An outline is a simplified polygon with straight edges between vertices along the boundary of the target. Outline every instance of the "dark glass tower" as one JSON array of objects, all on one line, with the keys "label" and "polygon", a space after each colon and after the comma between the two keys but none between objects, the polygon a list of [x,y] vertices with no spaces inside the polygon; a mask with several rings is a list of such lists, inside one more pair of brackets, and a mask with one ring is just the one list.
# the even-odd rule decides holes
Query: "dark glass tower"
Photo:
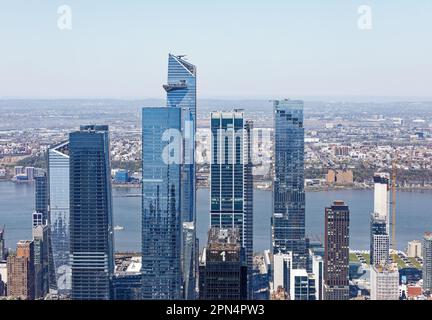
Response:
[{"label": "dark glass tower", "polygon": [[245,248],[246,260],[249,271],[249,279],[252,275],[253,261],[253,182],[251,158],[251,139],[252,121],[245,121],[243,112],[239,111],[231,112],[213,112],[211,116],[211,130],[212,134],[211,149],[212,150],[210,204],[210,227],[226,228],[230,229],[234,228],[239,230],[241,245]]},{"label": "dark glass tower", "polygon": [[325,249],[324,262],[325,300],[349,300],[349,224],[350,216],[349,207],[342,201],[334,201],[333,205],[325,209]]},{"label": "dark glass tower", "polygon": [[143,159],[142,214],[142,275],[143,299],[156,300],[154,299],[166,300],[181,299],[183,295],[182,290],[181,245],[182,234],[181,223],[181,159],[182,139],[181,134],[182,112],[180,108],[158,107],[160,108],[143,108],[142,113],[142,143],[143,147],[142,154]]},{"label": "dark glass tower", "polygon": [[72,291],[71,295],[73,300],[110,300],[110,281],[114,270],[113,245],[112,201],[110,163],[109,136],[108,126],[102,125],[90,125],[81,127],[79,131],[71,133],[69,137],[70,167],[70,253],[72,269]]},{"label": "dark glass tower", "polygon": [[293,268],[306,268],[307,254],[307,248],[305,236],[305,203],[304,180],[304,138],[303,115],[303,102],[294,100],[285,100],[281,101],[274,101],[274,163],[275,173],[273,189],[272,245],[273,254],[293,252]]},{"label": "dark glass tower", "polygon": [[209,232],[208,244],[204,251],[201,259],[200,272],[200,299],[205,300],[243,300],[247,299],[247,264],[245,260],[244,248],[241,243],[239,229],[221,229],[217,227],[212,227]]},{"label": "dark glass tower", "polygon": [[34,178],[35,184],[35,212],[41,215],[41,224],[46,224],[48,217],[48,180],[47,175],[45,171],[41,171],[36,174]]},{"label": "dark glass tower", "polygon": [[167,94],[167,107],[181,109],[181,129],[183,136],[183,146],[181,184],[180,204],[181,208],[181,228],[185,228],[184,232],[189,233],[191,239],[185,243],[182,238],[181,250],[183,295],[185,299],[196,299],[196,279],[195,275],[198,271],[196,252],[195,246],[196,238],[196,185],[195,178],[196,174],[195,159],[196,115],[197,103],[196,86],[197,70],[196,66],[185,60],[185,56],[176,56],[169,53],[168,62],[168,80],[167,84],[163,86]]}]

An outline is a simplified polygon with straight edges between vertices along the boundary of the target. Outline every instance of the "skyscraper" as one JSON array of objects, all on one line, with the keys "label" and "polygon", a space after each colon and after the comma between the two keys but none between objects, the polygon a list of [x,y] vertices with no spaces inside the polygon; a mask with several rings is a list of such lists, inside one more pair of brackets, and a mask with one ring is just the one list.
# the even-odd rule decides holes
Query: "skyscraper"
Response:
[{"label": "skyscraper", "polygon": [[390,205],[390,175],[387,173],[376,173],[374,176],[374,212],[377,216],[379,218],[386,221],[387,233],[390,234],[390,211],[389,213]]},{"label": "skyscraper", "polygon": [[69,138],[70,166],[70,253],[72,268],[72,290],[71,297],[75,300],[108,300],[110,296],[110,280],[114,271],[112,207],[109,137],[108,126],[102,125],[81,126],[80,131],[70,133]]},{"label": "skyscraper", "polygon": [[387,232],[387,221],[383,219],[375,213],[371,214],[370,230],[371,234],[370,239],[370,266],[379,265],[385,265],[389,263],[389,259],[390,241],[389,236]]},{"label": "skyscraper", "polygon": [[[196,190],[195,177],[196,173],[195,162],[196,115],[197,103],[196,86],[197,70],[196,66],[185,60],[185,56],[176,56],[169,53],[168,62],[168,80],[167,84],[163,86],[167,94],[167,107],[181,109],[181,129],[183,137],[182,165],[180,202],[181,210],[181,227],[190,225],[184,223],[192,223],[194,226],[192,233],[194,246],[196,235]],[[198,271],[197,258],[195,255],[196,249],[190,250],[187,248],[189,244],[181,242],[181,257],[182,261],[189,260],[181,265],[190,267],[190,270],[182,270],[183,285],[183,296],[187,299],[192,299],[196,298],[196,282],[195,275]]]},{"label": "skyscraper", "polygon": [[240,111],[234,111],[232,112],[213,112],[211,115],[211,128],[212,136],[211,147],[212,161],[211,165],[210,216],[210,225],[215,227],[224,228],[234,228],[239,229],[241,244],[245,249],[249,278],[251,278],[253,263],[253,183],[251,159],[251,138],[252,122],[244,120],[244,113]]},{"label": "skyscraper", "polygon": [[325,244],[324,267],[324,280],[325,282],[324,291],[325,300],[349,300],[349,224],[350,216],[348,206],[342,201],[334,201],[333,205],[325,209]]},{"label": "skyscraper", "polygon": [[49,214],[50,236],[50,251],[52,274],[51,273],[50,287],[62,294],[70,294],[71,286],[71,266],[69,258],[70,248],[70,230],[69,225],[70,213],[69,208],[70,204],[69,173],[69,142],[63,142],[50,148],[48,152],[48,170],[49,192]]},{"label": "skyscraper", "polygon": [[48,225],[39,225],[35,227],[34,226],[32,232],[33,236],[34,250],[34,261],[35,283],[35,298],[42,298],[48,293],[49,287],[49,229]]},{"label": "skyscraper", "polygon": [[272,274],[273,279],[272,288],[274,292],[284,290],[288,295],[290,292],[290,287],[292,264],[292,256],[290,252],[284,254],[280,253],[274,255],[273,258],[273,276]]},{"label": "skyscraper", "polygon": [[243,300],[247,299],[247,265],[245,259],[244,248],[241,243],[239,229],[225,229],[217,227],[212,227],[209,232],[207,247],[203,251],[200,283],[200,299],[207,300]]},{"label": "skyscraper", "polygon": [[182,118],[182,112],[180,108],[155,107],[142,109],[142,155],[143,159],[142,212],[142,271],[143,299],[157,299],[166,300],[181,299],[183,295],[181,286],[182,282],[181,246],[182,242],[181,197],[182,168],[181,163],[182,138],[181,134]]},{"label": "skyscraper", "polygon": [[375,266],[371,266],[370,275],[370,296],[371,300],[399,300],[399,274],[397,266],[393,266],[387,265],[385,266],[377,265]]},{"label": "skyscraper", "polygon": [[5,228],[4,225],[2,229],[0,229],[0,261],[2,261],[6,259],[6,255],[5,238]]},{"label": "skyscraper", "polygon": [[307,252],[305,234],[305,203],[304,180],[304,138],[303,115],[303,102],[295,100],[284,100],[280,101],[274,101],[274,163],[275,173],[273,189],[272,245],[273,254],[292,252],[293,256],[293,268],[306,268]]},{"label": "skyscraper", "polygon": [[423,256],[423,290],[431,292],[432,290],[432,232],[428,232],[424,235],[422,252]]},{"label": "skyscraper", "polygon": [[17,248],[16,253],[8,256],[7,263],[7,277],[8,275],[7,283],[8,287],[7,291],[9,296],[14,297],[18,297],[22,299],[31,300],[35,299],[35,289],[34,266],[34,241],[22,240],[17,243]]},{"label": "skyscraper", "polygon": [[48,217],[48,182],[47,175],[45,171],[39,171],[34,175],[35,187],[35,212],[42,215],[42,224],[46,224]]}]

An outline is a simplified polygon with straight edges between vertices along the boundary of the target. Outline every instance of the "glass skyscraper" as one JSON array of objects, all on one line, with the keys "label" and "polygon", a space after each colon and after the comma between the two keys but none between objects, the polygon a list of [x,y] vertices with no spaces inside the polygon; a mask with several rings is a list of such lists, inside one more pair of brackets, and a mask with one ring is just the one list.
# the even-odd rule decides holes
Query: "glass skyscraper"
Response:
[{"label": "glass skyscraper", "polygon": [[69,258],[70,248],[70,234],[69,221],[70,217],[69,206],[69,142],[64,142],[50,148],[48,152],[48,174],[49,196],[49,214],[50,236],[50,258],[51,256],[50,266],[52,271],[50,277],[50,287],[62,294],[70,294],[71,286],[71,267]]},{"label": "glass skyscraper", "polygon": [[181,200],[181,178],[182,170],[181,161],[182,139],[181,135],[182,119],[182,109],[175,107],[156,107],[142,109],[142,155],[143,159],[142,212],[142,290],[143,299],[156,300],[154,299],[166,300],[181,299],[183,295],[182,288],[181,246],[182,242]]},{"label": "glass skyscraper", "polygon": [[293,268],[305,268],[307,257],[307,244],[305,236],[305,202],[304,179],[304,137],[303,114],[303,102],[295,100],[274,101],[274,166],[273,205],[272,228],[272,249],[274,254],[292,252],[293,256]]},{"label": "glass skyscraper", "polygon": [[69,135],[70,177],[70,252],[72,271],[72,289],[71,296],[73,300],[110,300],[110,282],[114,269],[113,244],[112,204],[111,185],[109,135],[108,126],[102,125],[89,125],[80,127],[80,131],[74,132]]},{"label": "glass skyscraper", "polygon": [[237,110],[232,112],[213,112],[211,116],[211,131],[212,135],[211,146],[211,161],[210,220],[210,226],[225,229],[235,229],[239,230],[241,245],[245,248],[246,258],[250,279],[253,265],[253,182],[251,158],[251,139],[252,121],[245,121],[243,112]]},{"label": "glass skyscraper", "polygon": [[[184,243],[182,238],[182,243],[181,247],[183,266],[190,268],[189,270],[183,270],[183,278],[184,298],[189,299],[196,299],[196,282],[195,275],[198,271],[196,252],[195,248],[189,248],[190,243],[195,244],[196,240],[195,226],[196,220],[196,188],[195,177],[196,173],[195,162],[196,113],[197,103],[196,86],[197,70],[196,66],[185,60],[184,56],[176,56],[169,53],[168,62],[168,79],[167,84],[163,86],[167,94],[167,107],[181,109],[181,129],[183,136],[183,146],[181,184],[181,227],[185,226],[192,231],[192,237],[191,242]],[[192,223],[194,228],[190,229],[190,223]]]},{"label": "glass skyscraper", "polygon": [[35,213],[41,214],[41,224],[46,224],[48,217],[48,182],[47,175],[45,171],[38,171],[34,177],[35,187]]}]

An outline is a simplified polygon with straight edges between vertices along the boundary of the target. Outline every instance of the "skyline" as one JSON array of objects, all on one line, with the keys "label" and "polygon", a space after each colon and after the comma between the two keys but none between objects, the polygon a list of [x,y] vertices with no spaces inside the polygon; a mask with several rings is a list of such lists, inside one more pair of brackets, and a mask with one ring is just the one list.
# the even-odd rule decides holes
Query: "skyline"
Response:
[{"label": "skyline", "polygon": [[[389,96],[431,98],[427,80],[432,71],[432,44],[426,40],[432,29],[432,24],[427,14],[432,4],[422,0],[413,4],[406,0],[381,2],[332,0],[324,4],[313,1],[304,4],[275,0],[268,3],[253,1],[232,4],[222,1],[217,4],[203,4],[192,0],[185,3],[146,4],[131,0],[127,6],[109,1],[90,3],[75,0],[69,4],[72,12],[72,30],[60,30],[57,25],[59,1],[44,3],[23,0],[1,5],[0,18],[0,33],[5,45],[2,53],[0,85],[0,97],[39,98],[43,97],[68,98],[163,98],[164,94],[161,84],[165,82],[166,74],[161,73],[168,53],[185,54],[199,66],[200,98],[268,98],[345,97],[385,97]],[[370,5],[372,12],[372,30],[359,30],[358,25],[360,5]],[[218,17],[223,15],[223,24]]]}]

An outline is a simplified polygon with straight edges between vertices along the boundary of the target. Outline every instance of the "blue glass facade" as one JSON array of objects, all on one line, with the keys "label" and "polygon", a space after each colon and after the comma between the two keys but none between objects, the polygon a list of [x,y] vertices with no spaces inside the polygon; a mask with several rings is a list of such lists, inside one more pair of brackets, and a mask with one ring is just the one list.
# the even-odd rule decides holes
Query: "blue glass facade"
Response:
[{"label": "blue glass facade", "polygon": [[[169,300],[182,298],[181,237],[182,239],[181,202],[181,171],[182,167],[180,161],[181,157],[178,153],[181,149],[182,141],[181,137],[182,117],[182,110],[178,108],[158,107],[160,108],[143,108],[142,113],[142,143],[143,147],[142,154],[143,159],[142,216],[142,293],[143,299],[152,299]],[[166,130],[173,130],[167,135],[163,135],[170,132]]]},{"label": "blue glass facade", "polygon": [[51,275],[50,288],[57,290],[61,294],[70,294],[71,288],[71,266],[69,257],[70,249],[70,232],[69,221],[70,217],[69,180],[69,142],[64,142],[49,149],[48,154],[48,171],[49,193],[49,214],[50,236],[50,258],[51,256],[50,266],[53,271]]},{"label": "blue glass facade", "polygon": [[211,165],[210,215],[210,227],[224,228],[230,229],[234,228],[239,230],[241,244],[245,248],[246,258],[250,276],[251,276],[253,260],[253,183],[251,159],[251,134],[252,123],[245,121],[244,116],[242,112],[214,112],[211,116],[211,130],[212,134],[211,149],[212,160]]},{"label": "blue glass facade", "polygon": [[307,256],[305,233],[305,202],[304,179],[304,138],[303,115],[303,102],[294,100],[284,100],[280,101],[274,101],[274,165],[275,171],[273,197],[272,238],[272,249],[274,254],[292,252],[293,256],[293,268],[305,268],[306,264]]},{"label": "blue glass facade", "polygon": [[[195,177],[196,173],[195,162],[196,113],[197,104],[196,85],[197,70],[195,66],[184,59],[184,56],[177,56],[170,54],[168,58],[168,80],[167,84],[163,86],[167,94],[167,107],[172,108],[180,108],[182,114],[181,129],[183,136],[183,146],[181,184],[181,226],[191,223],[195,226],[196,216],[196,186]],[[196,250],[189,248],[189,243],[184,243],[182,238],[182,244],[181,246],[183,266],[188,266],[189,270],[183,270],[183,278],[184,298],[188,299],[192,299],[196,298],[196,288],[197,286],[195,276],[198,270],[195,254]],[[193,228],[192,235],[193,239],[190,243],[195,243],[195,228]]]},{"label": "blue glass facade", "polygon": [[110,161],[109,138],[108,126],[97,126],[91,125],[81,127],[80,131],[71,133],[69,137],[70,175],[70,251],[72,270],[72,291],[71,296],[73,300],[110,300],[110,282],[114,269],[113,242],[112,203]]},{"label": "blue glass facade", "polygon": [[42,224],[46,224],[48,217],[48,181],[46,172],[40,172],[34,177],[35,187],[35,212],[42,214]]}]

